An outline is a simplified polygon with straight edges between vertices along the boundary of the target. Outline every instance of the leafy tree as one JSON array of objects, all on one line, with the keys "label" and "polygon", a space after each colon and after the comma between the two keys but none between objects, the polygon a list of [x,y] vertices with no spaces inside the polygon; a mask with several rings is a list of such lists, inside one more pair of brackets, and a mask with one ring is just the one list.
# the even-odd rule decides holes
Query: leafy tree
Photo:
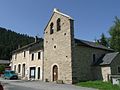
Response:
[{"label": "leafy tree", "polygon": [[109,33],[111,37],[110,40],[110,47],[114,49],[115,51],[119,51],[120,53],[120,19],[117,17],[115,17],[114,25],[110,28]]}]

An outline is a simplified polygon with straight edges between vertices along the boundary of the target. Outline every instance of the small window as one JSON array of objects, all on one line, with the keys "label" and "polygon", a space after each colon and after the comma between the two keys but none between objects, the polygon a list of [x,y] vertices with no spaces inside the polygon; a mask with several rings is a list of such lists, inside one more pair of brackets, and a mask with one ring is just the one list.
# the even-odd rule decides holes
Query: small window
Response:
[{"label": "small window", "polygon": [[23,54],[24,52],[24,57],[26,57],[26,52],[24,50]]},{"label": "small window", "polygon": [[21,65],[19,63],[18,68],[18,73],[20,73],[21,69]]},{"label": "small window", "polygon": [[120,73],[120,66],[118,66],[118,73]]},{"label": "small window", "polygon": [[32,54],[32,60],[34,60],[34,54]]},{"label": "small window", "polygon": [[57,31],[60,31],[61,29],[61,21],[59,17],[57,20]]},{"label": "small window", "polygon": [[41,59],[41,52],[38,52],[38,59]]},{"label": "small window", "polygon": [[95,63],[95,58],[96,60],[95,54],[93,54],[93,63]]},{"label": "small window", "polygon": [[50,25],[50,34],[53,34],[54,30],[53,28],[54,24],[52,22]]}]

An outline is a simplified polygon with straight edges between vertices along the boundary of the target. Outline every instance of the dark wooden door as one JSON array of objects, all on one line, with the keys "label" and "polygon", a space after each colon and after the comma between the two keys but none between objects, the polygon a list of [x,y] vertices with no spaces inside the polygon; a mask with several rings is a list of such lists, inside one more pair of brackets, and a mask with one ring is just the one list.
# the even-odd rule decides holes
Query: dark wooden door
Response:
[{"label": "dark wooden door", "polygon": [[57,81],[58,79],[58,67],[55,65],[53,68],[53,81]]}]

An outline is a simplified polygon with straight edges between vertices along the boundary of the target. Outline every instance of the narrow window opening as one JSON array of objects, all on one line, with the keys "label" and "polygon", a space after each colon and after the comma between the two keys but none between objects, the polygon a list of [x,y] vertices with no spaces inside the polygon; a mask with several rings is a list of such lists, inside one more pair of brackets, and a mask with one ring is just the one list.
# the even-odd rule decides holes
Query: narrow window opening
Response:
[{"label": "narrow window opening", "polygon": [[41,52],[38,52],[38,59],[41,59]]},{"label": "narrow window opening", "polygon": [[38,79],[40,79],[40,67],[38,67]]},{"label": "narrow window opening", "polygon": [[95,58],[96,60],[95,54],[93,54],[93,63],[95,63]]},{"label": "narrow window opening", "polygon": [[18,73],[20,73],[21,69],[21,65],[19,63],[18,68]]},{"label": "narrow window opening", "polygon": [[53,23],[51,23],[50,26],[50,34],[53,34],[54,30],[53,27]]},{"label": "narrow window opening", "polygon": [[26,56],[26,52],[24,50],[24,58]]},{"label": "narrow window opening", "polygon": [[32,54],[32,62],[34,59],[34,54]]},{"label": "narrow window opening", "polygon": [[57,31],[60,31],[61,29],[61,21],[59,17],[57,20]]}]

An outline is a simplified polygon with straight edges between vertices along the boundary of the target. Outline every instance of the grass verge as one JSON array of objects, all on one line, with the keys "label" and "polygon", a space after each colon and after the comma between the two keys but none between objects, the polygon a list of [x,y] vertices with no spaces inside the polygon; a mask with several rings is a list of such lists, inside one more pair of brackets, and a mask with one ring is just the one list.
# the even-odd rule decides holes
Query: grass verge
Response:
[{"label": "grass verge", "polygon": [[89,81],[85,82],[81,82],[77,84],[78,86],[87,87],[95,88],[101,90],[120,90],[120,86],[118,85],[111,85],[113,84],[109,82],[95,81]]}]

